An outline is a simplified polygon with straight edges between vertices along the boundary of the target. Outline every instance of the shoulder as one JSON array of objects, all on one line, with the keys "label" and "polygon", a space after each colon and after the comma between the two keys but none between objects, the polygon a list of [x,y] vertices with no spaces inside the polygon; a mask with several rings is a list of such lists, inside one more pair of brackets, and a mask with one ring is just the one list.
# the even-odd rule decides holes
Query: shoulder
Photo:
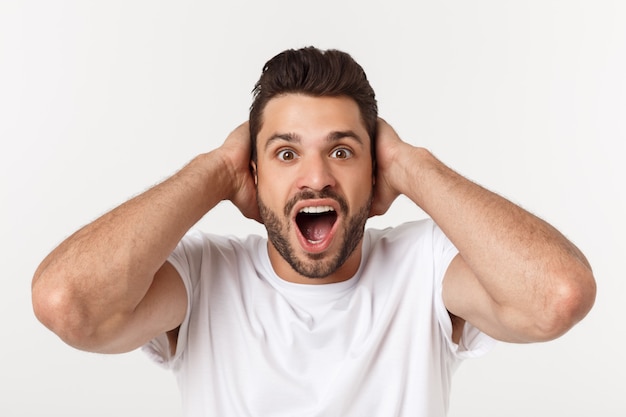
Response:
[{"label": "shoulder", "polygon": [[407,222],[395,227],[383,229],[368,229],[364,242],[364,253],[368,261],[395,267],[403,266],[409,268],[417,268],[423,273],[428,273],[427,270],[435,276],[437,281],[440,281],[451,260],[459,252],[439,227],[432,219],[428,218],[422,220]]},{"label": "shoulder", "polygon": [[431,241],[436,238],[442,233],[432,219],[428,218],[420,220],[403,223],[397,226],[380,229],[370,228],[366,230],[366,237],[372,247],[379,245],[387,245],[392,244],[397,245],[423,243]]},{"label": "shoulder", "polygon": [[239,237],[231,235],[218,235],[204,232],[196,229],[192,229],[184,236],[178,244],[174,252],[185,252],[189,254],[204,254],[211,253],[227,255],[231,254],[235,255],[247,252],[253,252],[257,251],[265,245],[266,239],[257,235],[250,235],[246,237]]},{"label": "shoulder", "polygon": [[244,238],[212,234],[195,229],[192,229],[182,238],[168,259],[182,275],[200,275],[208,269],[215,271],[217,269],[247,263],[254,263],[259,261],[266,246],[266,239],[257,235],[251,235]]}]

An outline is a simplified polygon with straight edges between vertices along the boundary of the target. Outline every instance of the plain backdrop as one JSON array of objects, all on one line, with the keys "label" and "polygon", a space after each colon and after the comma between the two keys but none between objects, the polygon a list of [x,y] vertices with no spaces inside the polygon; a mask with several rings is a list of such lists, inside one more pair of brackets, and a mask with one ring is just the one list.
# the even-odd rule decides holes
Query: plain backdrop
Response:
[{"label": "plain backdrop", "polygon": [[[141,352],[110,356],[80,352],[64,344],[34,318],[30,301],[30,279],[39,262],[66,236],[110,209],[174,173],[197,154],[219,146],[229,132],[246,119],[253,85],[267,59],[284,49],[309,45],[346,50],[363,65],[377,94],[381,114],[410,143],[426,147],[461,174],[501,194],[552,223],[584,251],[593,266],[598,283],[597,303],[586,319],[557,341],[531,345],[500,344],[486,357],[466,361],[454,376],[450,416],[626,416],[626,366],[622,353],[626,336],[621,317],[626,299],[624,224],[626,167],[626,3],[619,0],[559,1],[328,1],[56,1],[0,1],[0,285],[0,416],[180,416],[179,395],[173,374],[152,364]],[[265,232],[261,226],[242,217],[230,203],[222,203],[196,226],[207,231],[240,235]],[[369,221],[378,228],[426,216],[420,209],[401,197],[386,215]]]}]

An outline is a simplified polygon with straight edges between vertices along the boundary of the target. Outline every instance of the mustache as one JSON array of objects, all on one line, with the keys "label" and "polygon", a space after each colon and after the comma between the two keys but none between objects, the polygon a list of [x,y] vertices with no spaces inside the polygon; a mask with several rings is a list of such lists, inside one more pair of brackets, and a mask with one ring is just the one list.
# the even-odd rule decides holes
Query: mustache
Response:
[{"label": "mustache", "polygon": [[334,191],[330,189],[324,189],[320,191],[308,190],[304,190],[298,193],[291,198],[286,204],[284,210],[285,217],[289,217],[296,203],[302,200],[315,199],[320,199],[327,198],[335,200],[339,205],[341,212],[344,214],[348,212],[348,205],[345,199],[340,195]]}]

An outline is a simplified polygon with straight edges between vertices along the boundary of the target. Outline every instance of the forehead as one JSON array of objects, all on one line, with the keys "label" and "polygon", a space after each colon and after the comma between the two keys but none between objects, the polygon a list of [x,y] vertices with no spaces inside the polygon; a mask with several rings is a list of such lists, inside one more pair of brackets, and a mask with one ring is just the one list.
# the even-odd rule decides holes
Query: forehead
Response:
[{"label": "forehead", "polygon": [[339,131],[353,131],[359,135],[363,141],[367,141],[368,135],[358,106],[354,100],[346,96],[332,97],[316,97],[300,94],[286,94],[271,99],[267,104],[263,112],[263,122],[258,135],[258,142],[264,142],[276,135],[294,133],[306,138],[313,138],[327,135],[332,132]]}]

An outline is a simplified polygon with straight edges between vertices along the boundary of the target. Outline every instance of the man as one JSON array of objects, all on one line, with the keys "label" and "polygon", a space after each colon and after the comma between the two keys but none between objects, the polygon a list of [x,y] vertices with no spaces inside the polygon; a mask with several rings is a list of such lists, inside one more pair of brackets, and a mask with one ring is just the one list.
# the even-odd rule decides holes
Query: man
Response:
[{"label": "man", "polygon": [[[249,121],[233,131],[222,146],[195,159],[169,179],[106,214],[67,239],[42,262],[33,280],[33,304],[38,318],[70,345],[93,352],[118,353],[142,347],[177,373],[186,416],[444,416],[447,410],[451,375],[462,358],[486,353],[494,339],[520,343],[550,340],[561,335],[587,314],[595,299],[595,282],[589,265],[578,249],[551,226],[506,200],[465,179],[438,161],[427,150],[404,143],[386,122],[378,118],[375,96],[361,67],[343,52],[305,48],[285,51],[268,61],[256,87]],[[242,239],[212,235],[188,230],[221,200],[229,200],[247,217],[263,222],[269,239],[255,236]],[[367,217],[384,214],[399,194],[404,194],[432,218],[383,230],[364,230]]]}]

